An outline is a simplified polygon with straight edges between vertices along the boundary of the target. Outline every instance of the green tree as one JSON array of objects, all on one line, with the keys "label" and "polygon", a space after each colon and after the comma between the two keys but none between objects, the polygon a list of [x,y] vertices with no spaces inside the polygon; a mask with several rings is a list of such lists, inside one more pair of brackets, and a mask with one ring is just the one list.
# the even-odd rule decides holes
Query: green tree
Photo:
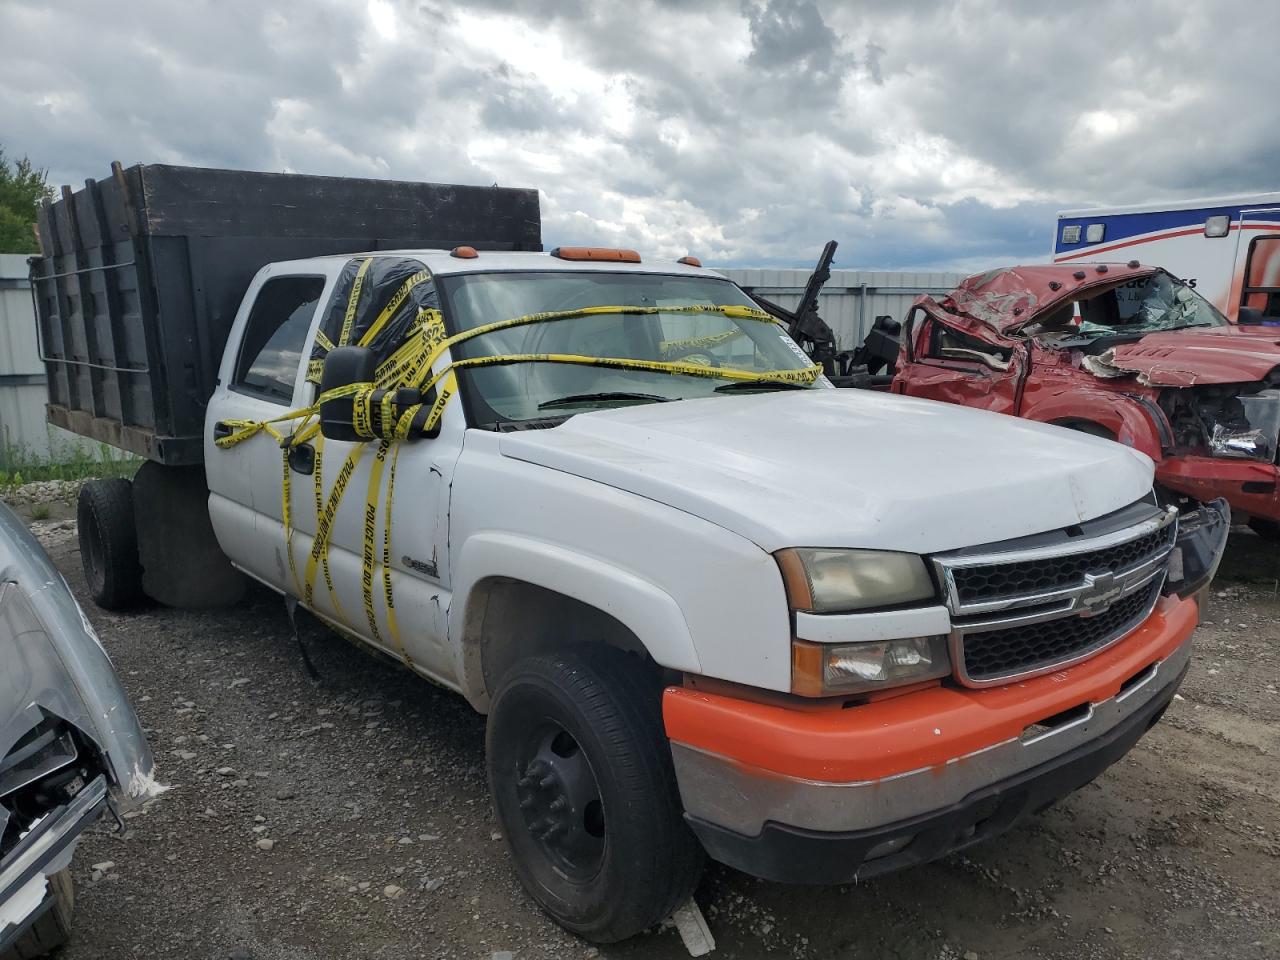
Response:
[{"label": "green tree", "polygon": [[46,183],[47,171],[36,169],[27,157],[17,160],[12,166],[0,147],[0,253],[35,253],[38,247],[33,228],[38,206],[44,198],[53,196],[53,192]]}]

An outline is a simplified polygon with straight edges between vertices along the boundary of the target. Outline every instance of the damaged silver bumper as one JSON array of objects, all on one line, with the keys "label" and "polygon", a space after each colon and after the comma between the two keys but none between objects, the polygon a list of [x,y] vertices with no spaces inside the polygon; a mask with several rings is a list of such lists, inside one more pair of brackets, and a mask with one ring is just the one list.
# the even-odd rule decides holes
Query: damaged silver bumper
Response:
[{"label": "damaged silver bumper", "polygon": [[1184,598],[1198,594],[1208,587],[1215,575],[1224,553],[1231,524],[1231,509],[1226,500],[1220,498],[1201,505],[1197,510],[1180,515],[1177,538],[1171,555],[1166,590]]},{"label": "damaged silver bumper", "polygon": [[136,716],[93,629],[60,574],[25,526],[9,509],[0,504],[0,956],[49,906],[47,878],[68,866],[78,836],[110,806],[119,811],[132,809],[164,789],[155,782],[153,756]]},{"label": "damaged silver bumper", "polygon": [[104,766],[110,793],[121,810],[131,809],[161,791],[154,780],[154,760],[139,721],[92,626],[59,573],[30,532],[9,509],[0,504],[0,665],[0,758],[7,756],[14,745],[44,718],[54,718],[70,726],[92,746]]},{"label": "damaged silver bumper", "polygon": [[77,841],[84,830],[101,816],[108,803],[108,792],[105,778],[100,776],[80,790],[69,803],[49,812],[24,835],[16,847],[5,857],[0,875],[0,955],[15,943],[47,906],[46,894],[49,878],[69,865]]},{"label": "damaged silver bumper", "polygon": [[1090,704],[1080,717],[1044,733],[1005,740],[941,765],[898,774],[877,780],[853,782],[823,782],[800,779],[760,770],[679,744],[671,745],[685,810],[692,819],[712,823],[745,836],[757,836],[768,822],[823,832],[864,831],[949,808],[986,786],[1008,780],[1089,744],[1144,708],[1182,674],[1190,660],[1191,645],[1188,640],[1168,657],[1145,667],[1118,696]]}]

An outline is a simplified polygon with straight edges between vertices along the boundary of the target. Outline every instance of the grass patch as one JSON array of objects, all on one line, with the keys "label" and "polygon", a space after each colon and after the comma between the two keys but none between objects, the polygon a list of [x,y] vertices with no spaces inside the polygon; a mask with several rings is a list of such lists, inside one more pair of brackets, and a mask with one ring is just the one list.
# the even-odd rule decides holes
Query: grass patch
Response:
[{"label": "grass patch", "polygon": [[50,519],[52,512],[48,504],[41,503],[34,506],[31,511],[31,519],[37,521],[42,521]]},{"label": "grass patch", "polygon": [[126,454],[106,444],[100,444],[96,453],[77,448],[58,460],[44,460],[26,456],[21,448],[11,446],[6,448],[0,461],[5,465],[0,471],[0,492],[11,490],[26,483],[48,481],[75,481],[100,477],[131,477],[142,463],[142,459]]}]

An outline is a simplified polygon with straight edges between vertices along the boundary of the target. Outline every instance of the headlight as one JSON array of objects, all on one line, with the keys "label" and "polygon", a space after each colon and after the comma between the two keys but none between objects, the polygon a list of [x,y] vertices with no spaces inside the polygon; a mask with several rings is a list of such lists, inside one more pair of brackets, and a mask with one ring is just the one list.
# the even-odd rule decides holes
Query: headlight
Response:
[{"label": "headlight", "polygon": [[1280,430],[1280,389],[1264,389],[1253,394],[1238,397],[1235,404],[1225,404],[1213,423],[1209,441],[1210,451],[1214,457],[1252,459],[1270,463],[1275,461]]},{"label": "headlight", "polygon": [[922,557],[913,554],[879,551],[815,548],[796,548],[779,551],[776,555],[783,577],[790,606],[793,610],[816,613],[835,613],[889,606],[930,599],[937,594]]},{"label": "headlight", "polygon": [[904,638],[884,641],[843,644],[819,644],[793,639],[792,656],[792,693],[804,696],[820,696],[865,693],[943,677],[951,672],[945,636]]}]

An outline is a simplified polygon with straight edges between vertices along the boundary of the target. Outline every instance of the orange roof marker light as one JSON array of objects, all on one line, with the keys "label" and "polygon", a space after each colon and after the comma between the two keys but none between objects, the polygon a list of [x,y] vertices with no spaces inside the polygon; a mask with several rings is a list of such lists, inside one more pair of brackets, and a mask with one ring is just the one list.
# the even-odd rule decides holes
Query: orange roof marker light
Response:
[{"label": "orange roof marker light", "polygon": [[703,267],[700,259],[691,255],[687,255],[678,259],[678,263],[698,268]]},{"label": "orange roof marker light", "polygon": [[456,258],[465,259],[473,259],[478,257],[478,254],[474,247],[466,245],[455,246],[451,251],[451,256]]},{"label": "orange roof marker light", "polygon": [[640,255],[634,250],[615,248],[581,247],[557,247],[551,251],[550,255],[559,259],[577,261],[601,261],[637,263],[641,262]]}]

